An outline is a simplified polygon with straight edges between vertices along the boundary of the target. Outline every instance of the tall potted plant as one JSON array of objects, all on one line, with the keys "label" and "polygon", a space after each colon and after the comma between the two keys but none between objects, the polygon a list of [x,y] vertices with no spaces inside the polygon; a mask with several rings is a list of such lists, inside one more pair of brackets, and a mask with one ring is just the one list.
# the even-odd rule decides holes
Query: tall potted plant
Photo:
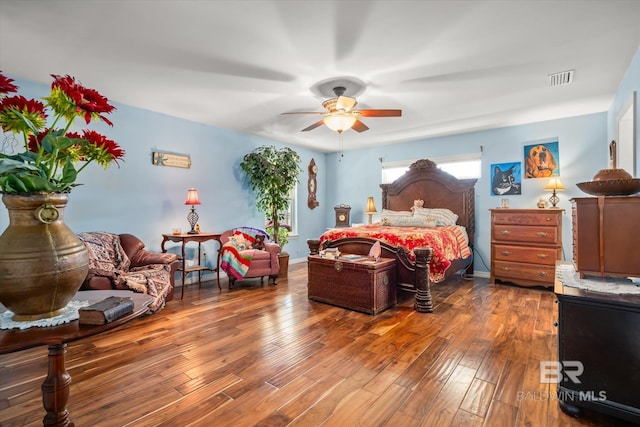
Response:
[{"label": "tall potted plant", "polygon": [[[288,230],[282,226],[283,214],[289,207],[289,194],[294,189],[301,171],[299,155],[293,150],[287,147],[277,149],[273,146],[261,146],[244,156],[240,166],[246,175],[251,189],[255,192],[257,199],[256,205],[258,210],[266,215],[270,233],[274,241],[282,246],[287,243]],[[283,252],[282,256],[287,258],[281,264],[288,265],[288,253]],[[287,233],[283,233],[286,229]]]},{"label": "tall potted plant", "polygon": [[2,201],[8,209],[10,224],[0,237],[0,301],[13,312],[15,320],[31,320],[55,316],[61,312],[80,287],[88,272],[88,253],[83,244],[64,222],[64,211],[70,190],[75,187],[78,174],[92,161],[105,168],[123,158],[124,152],[118,144],[97,132],[86,129],[79,133],[71,129],[75,119],[80,119],[88,125],[92,120],[100,120],[107,124],[113,124],[104,116],[116,109],[97,91],[83,87],[73,77],[52,75],[53,81],[49,95],[39,100],[12,94],[18,91],[12,80],[0,73],[0,127],[4,133],[0,154],[0,190],[3,194]]}]

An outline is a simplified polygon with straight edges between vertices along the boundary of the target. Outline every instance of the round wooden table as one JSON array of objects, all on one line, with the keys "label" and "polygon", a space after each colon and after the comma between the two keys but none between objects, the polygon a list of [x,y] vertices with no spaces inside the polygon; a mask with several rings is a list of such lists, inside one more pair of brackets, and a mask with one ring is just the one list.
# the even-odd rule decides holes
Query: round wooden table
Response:
[{"label": "round wooden table", "polygon": [[[72,300],[79,301],[87,301],[91,304],[102,300],[110,296],[130,297],[134,303],[134,312],[115,321],[102,325],[81,325],[78,320],[56,326],[46,327],[34,327],[27,329],[0,329],[0,354],[11,353],[42,345],[48,345],[48,373],[42,385],[43,405],[47,413],[43,420],[43,426],[75,426],[69,416],[69,412],[66,406],[68,401],[71,378],[65,367],[65,356],[67,343],[104,332],[110,330],[142,315],[153,300],[150,296],[129,291],[107,290],[103,291],[79,291]],[[0,313],[6,311],[5,307],[0,303]]]}]

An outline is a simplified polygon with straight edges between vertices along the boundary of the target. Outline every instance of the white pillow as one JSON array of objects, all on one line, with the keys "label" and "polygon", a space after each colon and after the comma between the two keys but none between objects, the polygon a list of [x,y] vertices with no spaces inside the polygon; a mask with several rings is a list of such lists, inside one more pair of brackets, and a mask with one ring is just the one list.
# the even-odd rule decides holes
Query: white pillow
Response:
[{"label": "white pillow", "polygon": [[388,226],[405,227],[415,227],[432,228],[437,226],[437,222],[435,218],[424,216],[401,216],[397,215],[395,216],[382,216],[382,225]]},{"label": "white pillow", "polygon": [[395,211],[386,209],[382,209],[382,217],[399,216],[411,216],[414,214],[410,211]]},{"label": "white pillow", "polygon": [[423,216],[435,218],[438,226],[442,226],[455,225],[458,218],[458,216],[450,210],[442,208],[437,209],[425,208],[420,208],[416,207],[414,210],[414,216]]}]

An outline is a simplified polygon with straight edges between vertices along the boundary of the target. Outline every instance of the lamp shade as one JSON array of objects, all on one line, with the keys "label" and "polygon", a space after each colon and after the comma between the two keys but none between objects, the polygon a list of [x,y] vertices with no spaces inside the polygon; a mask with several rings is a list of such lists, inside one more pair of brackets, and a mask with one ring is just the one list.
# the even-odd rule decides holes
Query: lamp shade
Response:
[{"label": "lamp shade", "polygon": [[557,190],[555,191],[560,191],[565,190],[565,188],[558,177],[552,177],[547,184],[544,189],[550,191]]},{"label": "lamp shade", "polygon": [[323,121],[327,127],[336,132],[341,133],[346,130],[350,129],[353,126],[357,119],[354,115],[347,113],[338,112],[333,114],[328,115],[323,118]]},{"label": "lamp shade", "polygon": [[187,198],[185,202],[185,205],[200,205],[201,203],[199,200],[198,194],[196,188],[192,188],[188,190]]},{"label": "lamp shade", "polygon": [[368,199],[365,213],[368,214],[377,213],[376,206],[375,208],[374,198],[372,197],[368,197]]}]

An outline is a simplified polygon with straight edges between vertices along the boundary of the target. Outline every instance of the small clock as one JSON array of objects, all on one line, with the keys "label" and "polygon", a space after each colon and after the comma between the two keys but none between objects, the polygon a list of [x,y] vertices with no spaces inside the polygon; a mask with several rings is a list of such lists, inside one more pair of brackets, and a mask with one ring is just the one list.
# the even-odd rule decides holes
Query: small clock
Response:
[{"label": "small clock", "polygon": [[336,223],[335,227],[350,227],[350,213],[351,207],[347,205],[342,204],[334,207],[335,213]]},{"label": "small clock", "polygon": [[308,167],[309,178],[308,179],[308,208],[313,209],[319,205],[319,203],[316,199],[317,183],[317,179],[318,167],[316,164],[314,159],[312,159]]}]

